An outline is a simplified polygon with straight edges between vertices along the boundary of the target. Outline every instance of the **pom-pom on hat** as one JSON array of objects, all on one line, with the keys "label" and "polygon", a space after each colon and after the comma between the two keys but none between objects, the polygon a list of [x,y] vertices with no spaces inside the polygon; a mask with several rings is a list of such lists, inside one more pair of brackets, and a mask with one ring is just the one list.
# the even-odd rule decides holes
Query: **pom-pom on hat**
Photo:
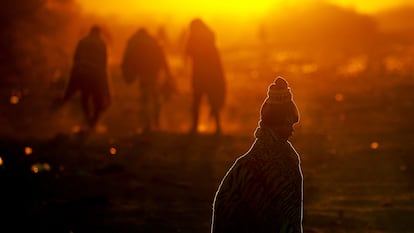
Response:
[{"label": "pom-pom on hat", "polygon": [[275,80],[268,88],[268,92],[267,96],[266,103],[271,104],[281,104],[286,103],[292,101],[292,94],[287,82],[284,78],[279,76]]},{"label": "pom-pom on hat", "polygon": [[299,114],[295,103],[293,100],[293,95],[289,86],[286,80],[282,77],[279,76],[269,85],[268,90],[267,97],[264,102],[261,109],[261,124],[262,126],[266,125],[270,127],[276,127],[288,124],[292,124],[299,121]]}]

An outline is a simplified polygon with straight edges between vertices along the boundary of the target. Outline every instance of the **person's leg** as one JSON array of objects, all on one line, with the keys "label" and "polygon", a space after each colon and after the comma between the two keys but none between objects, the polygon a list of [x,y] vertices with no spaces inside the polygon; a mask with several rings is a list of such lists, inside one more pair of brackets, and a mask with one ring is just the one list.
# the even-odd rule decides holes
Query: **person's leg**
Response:
[{"label": "person's leg", "polygon": [[216,129],[215,133],[218,135],[220,135],[222,132],[221,126],[220,115],[220,111],[216,109],[213,109],[212,112],[213,116],[215,120]]},{"label": "person's leg", "polygon": [[76,93],[78,91],[82,88],[82,76],[79,72],[79,69],[74,68],[71,72],[69,82],[65,90],[62,98],[61,99],[61,104],[63,104],[70,100]]},{"label": "person's leg", "polygon": [[152,110],[151,107],[152,106],[151,101],[149,87],[143,83],[140,83],[140,102],[141,107],[140,114],[142,118],[142,122],[143,132],[146,133],[150,132],[152,130],[151,123]]},{"label": "person's leg", "polygon": [[62,105],[66,103],[68,101],[75,95],[78,90],[78,88],[77,87],[73,85],[69,85],[67,89],[66,89],[64,94],[62,98],[60,100]]},{"label": "person's leg", "polygon": [[104,101],[105,101],[103,96],[98,94],[99,93],[94,93],[92,96],[92,113],[90,120],[90,125],[89,125],[91,128],[95,128],[97,124],[100,119],[102,114],[105,110],[105,105]]},{"label": "person's leg", "polygon": [[220,111],[222,103],[221,96],[216,93],[210,89],[207,95],[209,104],[211,108],[210,115],[211,116],[214,118],[214,122],[216,127],[216,131],[214,132],[218,135],[221,134],[222,130],[221,126]]},{"label": "person's leg", "polygon": [[81,107],[84,117],[85,120],[89,126],[90,126],[92,119],[92,115],[90,103],[91,94],[90,93],[86,91],[82,91],[81,94]]},{"label": "person's leg", "polygon": [[66,104],[79,90],[79,86],[75,85],[76,84],[74,81],[70,81],[64,92],[62,96],[59,96],[53,99],[51,105],[51,109],[54,111],[58,110]]},{"label": "person's leg", "polygon": [[194,91],[193,96],[192,116],[192,124],[191,133],[196,133],[198,132],[198,128],[199,114],[201,100],[202,94],[200,91]]},{"label": "person's leg", "polygon": [[160,129],[160,123],[161,105],[161,101],[159,93],[158,94],[156,90],[154,90],[152,94],[153,104],[153,110],[154,112],[153,117],[154,117],[153,121],[155,129],[158,130]]}]

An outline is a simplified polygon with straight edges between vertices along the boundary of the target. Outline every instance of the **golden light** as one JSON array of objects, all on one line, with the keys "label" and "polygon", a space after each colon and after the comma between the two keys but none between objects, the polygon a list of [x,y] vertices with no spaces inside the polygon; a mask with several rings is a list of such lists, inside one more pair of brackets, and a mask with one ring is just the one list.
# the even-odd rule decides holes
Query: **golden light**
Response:
[{"label": "golden light", "polygon": [[209,128],[207,124],[201,123],[198,127],[198,129],[199,131],[204,133],[208,131]]},{"label": "golden light", "polygon": [[336,98],[334,99],[338,102],[340,102],[344,101],[344,95],[340,93],[337,93],[334,98]]},{"label": "golden light", "polygon": [[143,15],[151,15],[156,17],[163,16],[170,16],[176,18],[187,19],[190,17],[222,17],[224,16],[235,19],[245,18],[252,18],[263,15],[274,6],[287,2],[280,0],[229,0],[225,1],[221,0],[200,0],[196,1],[170,0],[160,0],[151,2],[147,1],[131,0],[125,0],[121,2],[113,0],[93,0],[83,1],[77,0],[86,11],[102,15],[116,15],[122,18],[136,18]]},{"label": "golden light", "polygon": [[350,76],[359,74],[367,69],[368,61],[368,57],[365,55],[360,55],[362,56],[357,56],[352,58],[345,64],[339,69],[339,73],[343,75]]},{"label": "golden light", "polygon": [[116,155],[117,153],[117,149],[115,147],[111,147],[109,151],[111,155]]},{"label": "golden light", "polygon": [[302,66],[302,72],[305,74],[309,74],[317,71],[318,69],[318,65],[316,64],[311,63],[313,64],[306,64]]},{"label": "golden light", "polygon": [[371,148],[371,149],[375,150],[379,148],[379,143],[377,142],[372,142],[370,146]]},{"label": "golden light", "polygon": [[25,147],[24,151],[27,156],[31,155],[33,152],[32,148],[30,147]]},{"label": "golden light", "polygon": [[39,167],[36,165],[32,165],[31,167],[31,171],[34,173],[38,173],[39,171]]},{"label": "golden light", "polygon": [[[203,17],[225,17],[234,20],[252,18],[262,16],[272,9],[282,8],[285,6],[296,7],[314,3],[314,0],[227,0],[198,0],[194,1],[180,0],[161,0],[155,1],[133,0],[125,0],[121,1],[113,0],[77,0],[85,12],[101,15],[109,15],[131,20],[140,16],[143,17],[152,16],[157,17],[182,18],[189,19],[187,18],[196,16]],[[327,2],[343,7],[354,9],[359,12],[366,13],[374,13],[392,7],[396,7],[400,5],[413,4],[408,0],[373,0],[369,1],[351,0],[327,0]]]},{"label": "golden light", "polygon": [[51,166],[47,163],[43,163],[43,169],[47,171],[50,171],[51,170]]},{"label": "golden light", "polygon": [[1,156],[0,159],[0,166],[3,166],[3,160]]},{"label": "golden light", "polygon": [[369,1],[351,0],[331,0],[327,1],[344,7],[352,8],[360,12],[367,13],[372,13],[380,11],[389,8],[397,7],[397,6],[411,3],[410,0],[373,0]]},{"label": "golden light", "polygon": [[34,173],[44,172],[49,171],[51,170],[51,166],[47,163],[36,163],[31,166],[31,171]]},{"label": "golden light", "polygon": [[20,100],[20,98],[18,96],[14,95],[13,94],[10,98],[10,104],[18,104]]}]

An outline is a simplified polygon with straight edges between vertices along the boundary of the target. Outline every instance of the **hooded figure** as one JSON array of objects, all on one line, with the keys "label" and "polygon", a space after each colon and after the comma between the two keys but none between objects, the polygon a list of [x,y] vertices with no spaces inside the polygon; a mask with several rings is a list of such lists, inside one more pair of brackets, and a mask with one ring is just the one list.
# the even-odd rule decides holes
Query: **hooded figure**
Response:
[{"label": "hooded figure", "polygon": [[128,40],[121,66],[124,79],[128,84],[138,80],[140,88],[141,103],[141,115],[143,118],[144,132],[148,132],[159,128],[159,124],[162,98],[168,100],[175,90],[175,85],[172,78],[165,54],[163,49],[156,39],[148,33],[146,29],[141,28]]},{"label": "hooded figure", "polygon": [[286,81],[279,76],[269,87],[268,95],[261,108],[261,120],[255,132],[256,140],[248,152],[237,159],[223,179],[216,194],[213,206],[211,233],[263,233],[267,232],[276,233],[302,233],[303,199],[303,178],[300,165],[300,157],[287,139],[292,135],[294,124],[298,122],[299,116],[297,108],[292,98],[292,94]]},{"label": "hooded figure", "polygon": [[103,112],[109,107],[111,100],[108,80],[107,67],[107,50],[106,45],[101,35],[101,30],[99,26],[93,26],[90,30],[89,34],[78,42],[73,59],[73,64],[68,85],[65,91],[62,103],[63,104],[70,99],[79,91],[81,95],[81,106],[86,119],[89,126],[94,127],[100,118]]},{"label": "hooded figure", "polygon": [[226,89],[225,79],[222,65],[218,50],[215,44],[215,37],[213,33],[201,19],[194,19],[190,24],[190,33],[186,48],[186,54],[191,58],[192,64],[192,75],[193,103],[192,114],[193,112],[192,132],[197,132],[199,116],[199,110],[202,96],[206,95],[211,108],[211,115],[214,117],[216,125],[216,133],[221,133],[220,118],[220,112],[224,105]]}]

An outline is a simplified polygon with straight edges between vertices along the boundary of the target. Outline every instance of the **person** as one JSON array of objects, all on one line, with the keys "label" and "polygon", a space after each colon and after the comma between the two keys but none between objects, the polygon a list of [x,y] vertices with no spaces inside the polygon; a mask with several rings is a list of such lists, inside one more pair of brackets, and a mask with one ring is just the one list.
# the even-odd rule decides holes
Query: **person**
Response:
[{"label": "person", "polygon": [[192,77],[191,84],[193,93],[192,116],[192,124],[191,133],[197,133],[199,120],[199,114],[201,101],[203,96],[206,95],[211,109],[211,114],[215,120],[217,134],[221,133],[220,111],[222,110],[225,101],[226,87],[224,73],[219,53],[215,43],[215,36],[212,30],[200,19],[198,18],[192,20],[189,27],[189,35],[186,47],[186,52],[192,63]]},{"label": "person", "polygon": [[160,123],[161,104],[163,99],[168,100],[175,91],[175,86],[163,48],[158,42],[155,37],[151,36],[145,28],[141,28],[128,40],[121,65],[123,75],[126,82],[131,83],[138,79],[140,90],[141,115],[143,116],[143,132],[146,133],[159,129]]},{"label": "person", "polygon": [[62,105],[69,101],[74,95],[80,92],[81,98],[81,105],[84,116],[89,127],[94,128],[100,119],[102,115],[110,105],[111,100],[109,88],[107,69],[107,51],[106,44],[101,35],[101,28],[96,25],[91,27],[89,34],[79,41],[75,50],[73,61],[73,65],[71,71],[70,78],[63,97],[60,101],[60,105]]},{"label": "person", "polygon": [[268,96],[263,103],[260,111],[261,119],[255,133],[255,142],[247,153],[237,159],[222,180],[214,199],[211,233],[238,232],[238,233],[249,232],[261,233],[268,232],[288,232],[299,233],[303,232],[302,226],[303,206],[303,178],[300,165],[300,158],[288,139],[293,134],[293,125],[299,121],[299,114],[290,89],[285,79],[279,77],[268,87]]}]

